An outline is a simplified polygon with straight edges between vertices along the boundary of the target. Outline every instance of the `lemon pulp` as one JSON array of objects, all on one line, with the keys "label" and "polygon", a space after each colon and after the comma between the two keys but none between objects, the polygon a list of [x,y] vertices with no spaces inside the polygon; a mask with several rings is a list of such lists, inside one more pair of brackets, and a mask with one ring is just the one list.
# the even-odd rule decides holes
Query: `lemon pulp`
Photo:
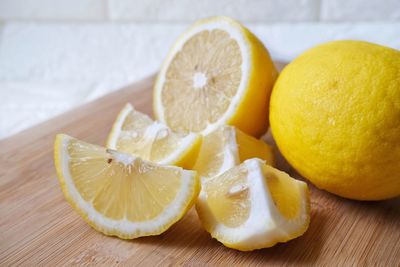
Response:
[{"label": "lemon pulp", "polygon": [[[199,132],[210,124],[215,123],[227,110],[230,104],[232,98],[237,92],[242,76],[241,69],[242,59],[239,47],[237,43],[226,31],[216,29],[202,31],[194,35],[187,41],[179,52],[174,57],[171,62],[166,74],[166,79],[162,91],[162,105],[169,107],[164,113],[166,122],[171,128],[176,129]],[[186,103],[191,103],[192,111],[179,112]],[[184,98],[177,98],[176,95],[184,95]]]}]

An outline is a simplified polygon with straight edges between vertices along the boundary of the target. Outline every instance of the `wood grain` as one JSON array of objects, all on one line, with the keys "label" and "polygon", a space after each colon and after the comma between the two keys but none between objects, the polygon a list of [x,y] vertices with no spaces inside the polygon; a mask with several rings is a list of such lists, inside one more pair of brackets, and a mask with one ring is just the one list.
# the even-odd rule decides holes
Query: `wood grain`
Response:
[{"label": "wood grain", "polygon": [[[64,199],[58,183],[53,165],[53,142],[56,133],[65,133],[92,143],[104,144],[106,136],[119,110],[128,101],[134,104],[138,110],[151,114],[151,89],[153,76],[146,80],[113,93],[7,139],[0,141],[0,266],[54,266],[65,265],[72,266],[88,265],[173,266],[177,265],[194,266],[339,266],[400,266],[400,198],[378,202],[360,202],[343,199],[317,189],[311,185],[311,223],[308,231],[301,237],[284,244],[279,244],[272,248],[251,252],[241,252],[229,249],[214,240],[201,228],[196,214],[193,208],[183,219],[162,235],[127,241],[105,236],[88,226],[67,203]],[[283,159],[277,151],[278,166],[297,178],[302,179]],[[273,144],[272,138],[269,134],[265,139]]]}]

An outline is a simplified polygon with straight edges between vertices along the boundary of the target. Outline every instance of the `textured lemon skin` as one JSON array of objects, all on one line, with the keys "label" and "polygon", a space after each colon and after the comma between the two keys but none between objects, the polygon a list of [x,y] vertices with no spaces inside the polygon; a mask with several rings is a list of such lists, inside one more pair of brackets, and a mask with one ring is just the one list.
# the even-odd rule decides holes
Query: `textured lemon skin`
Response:
[{"label": "textured lemon skin", "polygon": [[318,187],[343,197],[359,200],[380,200],[400,196],[400,51],[362,41],[335,41],[318,46],[305,52],[286,67],[277,80],[272,93],[270,107],[270,118],[272,133],[281,152],[294,168]]},{"label": "textured lemon skin", "polygon": [[72,207],[83,219],[87,223],[96,230],[106,235],[111,236],[116,236],[122,239],[132,239],[143,236],[148,236],[159,235],[166,231],[174,224],[182,218],[190,209],[195,203],[200,192],[201,187],[200,182],[200,178],[196,175],[195,185],[190,197],[189,202],[185,209],[181,210],[176,216],[174,220],[160,228],[157,229],[151,232],[133,233],[127,233],[121,232],[116,229],[112,230],[108,230],[104,228],[89,218],[89,214],[78,206],[68,190],[65,180],[66,180],[63,174],[62,165],[63,158],[62,157],[62,151],[60,151],[60,147],[62,146],[64,135],[60,134],[57,134],[55,139],[54,146],[54,162],[58,179],[63,193],[66,200]]},{"label": "textured lemon skin", "polygon": [[[272,89],[278,75],[278,73],[267,50],[260,40],[245,27],[238,22],[228,17],[221,16],[217,16],[200,20],[191,27],[196,28],[203,24],[207,24],[220,20],[224,20],[241,31],[249,49],[251,58],[250,69],[248,80],[244,94],[237,106],[229,118],[225,123],[229,125],[235,126],[244,132],[255,137],[260,137],[268,130],[269,124],[269,102]],[[156,85],[159,84],[160,77],[158,74],[153,91],[153,112],[156,119],[160,121],[163,116],[159,113],[163,111],[157,106],[157,100]]]}]

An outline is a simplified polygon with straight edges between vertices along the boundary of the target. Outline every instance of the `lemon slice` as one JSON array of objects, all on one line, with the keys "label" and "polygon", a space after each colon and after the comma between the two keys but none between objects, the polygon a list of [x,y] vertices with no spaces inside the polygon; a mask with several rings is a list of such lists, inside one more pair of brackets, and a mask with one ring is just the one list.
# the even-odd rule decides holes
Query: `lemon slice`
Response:
[{"label": "lemon slice", "polygon": [[260,140],[246,134],[240,130],[232,126],[221,126],[216,130],[209,134],[203,137],[203,141],[201,147],[196,163],[192,170],[196,170],[200,176],[207,177],[212,177],[218,175],[250,158],[259,158],[265,160],[269,165],[274,165],[274,161],[272,147]]},{"label": "lemon slice", "polygon": [[277,76],[277,72],[265,47],[250,31],[239,23],[227,17],[214,17],[198,21],[180,37],[170,51],[160,71],[154,87],[153,109],[156,117],[173,129],[191,132],[200,132],[206,135],[222,125],[226,124],[233,125],[253,136],[261,136],[268,128],[269,99],[273,84]]},{"label": "lemon slice", "polygon": [[123,153],[86,143],[65,135],[61,134],[56,136],[55,147],[55,165],[62,190],[67,200],[89,224],[97,230],[108,235],[113,235],[126,239],[130,239],[144,236],[160,234],[181,218],[194,202],[198,194],[199,188],[199,182],[195,172],[184,170],[178,167],[170,167],[154,164],[143,160],[130,154]]},{"label": "lemon slice", "polygon": [[308,227],[310,218],[309,211],[309,197],[306,183],[294,179],[285,173],[265,164],[260,159],[249,159],[240,165],[233,168],[220,175],[202,182],[202,189],[196,207],[200,220],[207,231],[215,238],[226,246],[244,251],[270,247],[279,242],[284,242],[302,235]]},{"label": "lemon slice", "polygon": [[107,140],[107,147],[113,149],[139,156],[143,159],[166,165],[176,165],[188,169],[192,168],[196,160],[201,143],[201,135],[193,133],[179,133],[171,131],[165,124],[153,120],[148,116],[135,110],[131,104],[126,104],[117,117]]}]

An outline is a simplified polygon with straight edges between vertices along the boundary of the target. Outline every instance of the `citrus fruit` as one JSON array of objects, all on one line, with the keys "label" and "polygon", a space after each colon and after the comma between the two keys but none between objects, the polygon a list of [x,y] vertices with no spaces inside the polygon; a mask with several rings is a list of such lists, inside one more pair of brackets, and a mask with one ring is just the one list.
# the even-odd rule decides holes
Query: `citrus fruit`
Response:
[{"label": "citrus fruit", "polygon": [[196,207],[200,220],[207,231],[215,238],[226,246],[231,248],[246,251],[274,246],[278,242],[284,242],[302,235],[307,229],[310,221],[308,187],[304,182],[293,179],[289,175],[274,168],[257,159],[250,159],[245,161],[240,165],[232,168],[220,175],[202,181],[202,189]]},{"label": "citrus fruit", "polygon": [[176,165],[188,169],[192,168],[196,160],[201,143],[201,135],[193,133],[178,133],[173,131],[164,124],[153,120],[147,115],[135,110],[131,104],[126,104],[117,117],[108,138],[106,147],[139,156],[143,159],[166,165]]},{"label": "citrus fruit", "polygon": [[158,75],[153,92],[153,107],[156,118],[176,130],[208,134],[220,126],[225,124],[234,125],[246,133],[257,137],[262,135],[268,128],[268,108],[271,89],[276,78],[277,72],[265,47],[249,30],[239,23],[227,17],[213,17],[199,21],[182,34],[170,51]]},{"label": "citrus fruit", "polygon": [[196,200],[199,190],[199,180],[197,174],[192,171],[187,171],[177,167],[158,165],[141,159],[130,154],[119,152],[83,142],[66,135],[60,134],[56,137],[54,150],[55,164],[60,184],[65,197],[72,206],[84,219],[88,223],[97,230],[108,235],[113,235],[126,239],[130,239],[142,236],[155,235],[162,233],[183,216]]},{"label": "citrus fruit", "polygon": [[270,106],[270,117],[272,133],[281,152],[296,170],[320,188],[343,197],[359,200],[379,200],[399,196],[400,192],[400,51],[367,42],[357,41],[335,41],[312,48],[301,55],[284,69],[273,89]]},{"label": "citrus fruit", "polygon": [[203,137],[202,145],[196,162],[193,169],[197,171],[200,176],[207,177],[212,177],[218,175],[235,166],[247,159],[256,157],[265,160],[268,164],[273,165],[274,163],[272,148],[267,144],[261,140],[255,138],[244,133],[240,130],[232,126],[221,126],[218,129]]}]

